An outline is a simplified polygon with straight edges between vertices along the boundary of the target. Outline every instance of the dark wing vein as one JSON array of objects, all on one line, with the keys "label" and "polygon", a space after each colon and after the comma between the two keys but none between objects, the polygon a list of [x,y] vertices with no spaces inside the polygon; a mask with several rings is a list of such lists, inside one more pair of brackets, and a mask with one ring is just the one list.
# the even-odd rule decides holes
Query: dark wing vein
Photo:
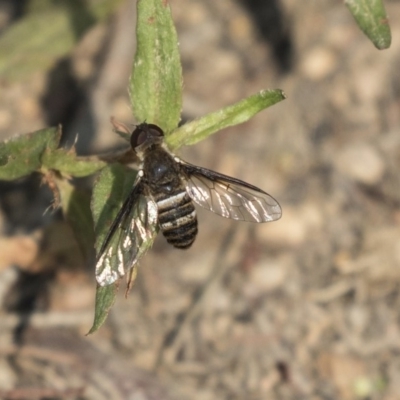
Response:
[{"label": "dark wing vein", "polygon": [[157,206],[153,199],[145,193],[145,188],[138,177],[133,188],[119,211],[110,228],[100,250],[96,265],[96,279],[101,286],[105,286],[113,283],[118,279],[125,275],[127,271],[134,267],[139,259],[152,244],[157,232]]},{"label": "dark wing vein", "polygon": [[278,202],[270,195],[256,187],[240,180],[200,167],[195,166],[181,161],[181,168],[187,180],[187,191],[192,200],[197,204],[219,215],[236,220],[240,220],[259,223],[264,222],[274,221],[280,218],[282,214],[281,208]]}]

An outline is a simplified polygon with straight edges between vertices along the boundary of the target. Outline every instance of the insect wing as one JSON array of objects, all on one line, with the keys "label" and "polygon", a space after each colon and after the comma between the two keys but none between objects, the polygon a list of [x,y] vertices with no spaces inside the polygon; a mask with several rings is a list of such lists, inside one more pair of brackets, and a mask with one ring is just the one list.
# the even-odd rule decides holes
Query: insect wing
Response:
[{"label": "insect wing", "polygon": [[141,183],[139,174],[133,188],[124,203],[112,224],[100,250],[96,265],[96,279],[100,286],[105,286],[113,283],[118,279],[124,276],[127,271],[134,267],[140,258],[151,246],[157,233],[157,224],[158,216],[156,204],[152,198],[146,194],[145,186]]},{"label": "insect wing", "polygon": [[281,208],[278,202],[270,195],[256,187],[240,180],[200,167],[189,164],[181,161],[181,168],[187,180],[187,191],[192,200],[200,206],[226,218],[259,223],[278,220],[282,214]]}]

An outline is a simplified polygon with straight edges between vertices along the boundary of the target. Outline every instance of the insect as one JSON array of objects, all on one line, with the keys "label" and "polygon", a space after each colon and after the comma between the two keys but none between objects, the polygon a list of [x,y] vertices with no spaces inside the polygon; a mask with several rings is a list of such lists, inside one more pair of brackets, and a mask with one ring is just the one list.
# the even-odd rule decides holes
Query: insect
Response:
[{"label": "insect", "polygon": [[194,203],[226,218],[260,223],[278,220],[281,216],[281,207],[275,199],[262,190],[238,179],[221,174],[214,171],[187,163],[169,152],[164,143],[164,134],[161,128],[153,124],[142,123],[136,127],[131,136],[131,146],[141,161],[141,165],[132,188],[112,224],[105,238],[98,255],[96,266],[96,279],[100,286],[110,285],[133,269],[141,257],[151,245],[160,229],[168,242],[176,248],[185,249],[189,248],[195,240],[198,231],[196,214]]}]

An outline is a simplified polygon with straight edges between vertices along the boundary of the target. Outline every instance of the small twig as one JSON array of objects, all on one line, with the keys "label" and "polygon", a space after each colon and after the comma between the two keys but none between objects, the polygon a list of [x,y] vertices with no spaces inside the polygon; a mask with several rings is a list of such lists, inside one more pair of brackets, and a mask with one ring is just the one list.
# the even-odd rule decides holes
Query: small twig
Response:
[{"label": "small twig", "polygon": [[210,274],[204,284],[197,290],[193,294],[191,303],[187,308],[185,313],[178,315],[174,328],[164,336],[164,340],[159,350],[154,367],[155,370],[161,365],[165,352],[168,347],[177,347],[181,340],[186,329],[190,323],[198,314],[205,299],[217,282],[219,282],[229,268],[230,264],[224,261],[227,253],[234,238],[237,228],[236,224],[232,224],[231,228],[227,232],[216,256],[215,262]]},{"label": "small twig", "polygon": [[85,389],[84,387],[74,388],[68,388],[64,390],[60,390],[48,388],[32,387],[27,388],[18,388],[6,391],[0,391],[0,398],[4,399],[13,400],[37,399],[50,398],[60,398],[64,399],[69,398],[79,398],[83,396]]},{"label": "small twig", "polygon": [[315,290],[308,294],[308,299],[315,302],[320,303],[328,303],[334,300],[339,297],[343,296],[353,289],[355,285],[354,281],[345,280],[341,280],[329,286],[319,290]]},{"label": "small twig", "polygon": [[[44,328],[61,326],[66,327],[86,325],[89,325],[93,317],[92,311],[85,311],[79,312],[73,311],[75,312],[57,312],[37,313],[33,313],[30,319],[30,326],[33,327]],[[14,313],[10,313],[1,315],[1,327],[10,330],[16,328],[20,322],[21,317],[20,314]]]}]

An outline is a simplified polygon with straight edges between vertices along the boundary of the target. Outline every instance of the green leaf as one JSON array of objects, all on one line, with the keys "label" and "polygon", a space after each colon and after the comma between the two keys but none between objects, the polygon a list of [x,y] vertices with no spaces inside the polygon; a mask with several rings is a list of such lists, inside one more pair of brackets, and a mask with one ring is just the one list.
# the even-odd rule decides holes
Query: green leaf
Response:
[{"label": "green leaf", "polygon": [[[95,246],[98,253],[107,233],[123,202],[132,188],[136,175],[135,171],[129,170],[118,164],[113,164],[103,169],[100,174],[94,188],[92,197],[91,206],[95,229],[96,242]],[[93,325],[89,333],[93,333],[103,324],[114,301],[118,287],[118,283],[104,287],[98,286],[96,290],[95,317]]]},{"label": "green leaf", "polygon": [[192,145],[204,139],[214,133],[229,126],[240,124],[248,120],[259,112],[285,98],[283,91],[278,89],[274,90],[264,90],[241,101],[232,105],[185,124],[177,129],[167,137],[166,141],[171,149],[175,149],[185,145]]},{"label": "green leaf", "polygon": [[93,221],[90,208],[90,197],[89,193],[78,189],[65,179],[57,179],[57,186],[60,193],[62,210],[65,217],[71,226],[78,244],[80,247],[83,255],[85,256],[86,260],[90,260],[93,254],[95,237],[94,236]]},{"label": "green leaf", "polygon": [[74,149],[67,150],[63,148],[60,148],[52,151],[49,147],[44,153],[42,159],[43,167],[50,169],[56,170],[65,175],[76,177],[84,177],[93,174],[106,166],[106,163],[100,160],[96,157],[77,157]]},{"label": "green leaf", "polygon": [[42,165],[42,156],[46,149],[56,149],[59,143],[60,133],[59,128],[48,128],[31,133],[22,135],[11,139],[5,142],[0,143],[0,179],[7,180],[13,180],[30,174],[40,169]]},{"label": "green leaf", "polygon": [[132,188],[137,172],[126,168],[119,164],[113,164],[104,168],[101,172],[94,186],[91,203],[91,208],[95,227],[96,243],[96,248],[99,252],[102,243],[114,219],[127,196]]},{"label": "green leaf", "polygon": [[88,333],[91,334],[98,330],[102,325],[105,321],[111,308],[115,301],[116,296],[118,289],[117,285],[110,285],[105,287],[97,286],[96,290],[95,307],[95,311],[94,320],[93,324]]},{"label": "green leaf", "polygon": [[95,23],[102,20],[122,2],[122,0],[99,0],[90,2],[81,0],[61,0],[57,2],[51,1],[55,5],[51,7],[39,7],[38,12],[33,12],[14,23],[0,36],[0,77],[6,82],[25,79],[37,71],[45,71],[52,67],[57,60],[68,53],[87,30]]},{"label": "green leaf", "polygon": [[385,49],[391,46],[391,33],[387,15],[382,0],[346,0],[345,2],[360,28],[378,49]]},{"label": "green leaf", "polygon": [[182,74],[178,46],[178,41],[169,6],[167,0],[139,0],[137,7],[138,12],[137,29],[137,48],[130,80],[130,95],[133,112],[137,122],[145,121],[159,125],[166,133],[170,132],[178,126],[182,105]]},{"label": "green leaf", "polygon": [[79,177],[87,176],[99,171],[107,164],[96,157],[77,157],[74,148],[67,150],[62,148],[58,148],[61,135],[61,127],[45,129],[28,134],[21,135],[4,142],[0,143],[0,179],[7,180],[14,180],[40,170],[55,170],[64,175]]}]

